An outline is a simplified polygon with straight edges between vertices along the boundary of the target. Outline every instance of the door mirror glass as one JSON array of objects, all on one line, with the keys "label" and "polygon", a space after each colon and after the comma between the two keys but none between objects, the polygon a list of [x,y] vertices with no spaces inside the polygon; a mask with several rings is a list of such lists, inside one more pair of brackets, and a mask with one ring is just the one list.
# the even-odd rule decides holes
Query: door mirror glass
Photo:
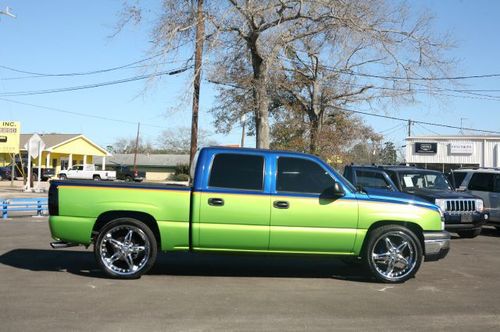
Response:
[{"label": "door mirror glass", "polygon": [[333,185],[325,190],[321,195],[321,198],[327,199],[330,198],[335,198],[341,196],[343,196],[345,193],[342,187],[339,183],[335,181]]}]

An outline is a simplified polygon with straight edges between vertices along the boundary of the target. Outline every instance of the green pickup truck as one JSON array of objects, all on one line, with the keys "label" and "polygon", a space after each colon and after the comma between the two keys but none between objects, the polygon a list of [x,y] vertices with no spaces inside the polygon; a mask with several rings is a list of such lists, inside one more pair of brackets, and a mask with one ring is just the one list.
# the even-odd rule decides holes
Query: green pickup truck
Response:
[{"label": "green pickup truck", "polygon": [[94,244],[95,259],[108,276],[119,278],[136,278],[147,272],[155,262],[158,251],[201,251],[243,253],[328,255],[361,260],[375,279],[385,282],[402,282],[414,276],[423,260],[439,260],[449,252],[450,235],[443,228],[443,214],[437,206],[401,193],[368,194],[356,190],[351,184],[319,158],[306,154],[269,150],[222,148],[202,148],[196,156],[191,176],[192,186],[178,186],[161,184],[96,182],[92,181],[52,181],[49,192],[50,229],[55,242],[50,243],[54,248]]}]

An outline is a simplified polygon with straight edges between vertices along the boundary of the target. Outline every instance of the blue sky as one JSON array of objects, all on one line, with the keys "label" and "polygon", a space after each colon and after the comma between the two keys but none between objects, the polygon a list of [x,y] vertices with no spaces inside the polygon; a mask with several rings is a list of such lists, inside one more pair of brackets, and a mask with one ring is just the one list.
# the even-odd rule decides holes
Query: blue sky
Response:
[{"label": "blue sky", "polygon": [[[100,1],[38,1],[0,0],[0,9],[10,6],[18,18],[0,17],[0,65],[35,72],[50,73],[83,72],[123,65],[146,57],[149,46],[149,26],[145,25],[128,27],[116,37],[111,38],[122,4],[122,0]],[[142,121],[142,136],[153,142],[163,129],[190,126],[191,97],[186,92],[192,71],[180,75],[164,77],[145,92],[146,82],[142,81],[72,92],[31,96],[4,97],[20,102],[133,122]],[[500,73],[499,57],[500,53],[500,19],[500,1],[436,1],[426,0],[418,2],[416,10],[429,7],[436,19],[434,27],[437,32],[451,32],[457,46],[449,55],[460,60],[456,75]],[[135,136],[136,125],[95,119],[41,109],[0,100],[0,120],[21,120],[23,132],[51,132],[82,133],[103,146],[110,145],[119,138]],[[381,114],[450,124],[459,126],[462,117],[464,126],[490,130],[500,131],[500,101],[468,98],[450,98],[435,100],[419,94],[419,103],[410,106],[397,105]],[[18,78],[26,75],[0,68],[0,93],[74,86],[125,78],[141,74],[138,68],[80,77]],[[366,117],[366,121],[378,132],[387,132],[386,139],[394,141],[398,146],[403,146],[406,128],[391,129],[399,124],[390,120]],[[213,101],[214,87],[204,81],[202,89],[200,128],[213,132],[212,119],[208,112]],[[479,89],[500,89],[500,78],[467,80],[462,88]],[[240,129],[236,128],[228,135],[214,134],[212,138],[223,144],[239,143]],[[418,135],[431,134],[430,130],[443,134],[458,134],[457,130],[415,126],[414,133]],[[181,65],[175,63],[164,68],[169,69]],[[254,140],[248,137],[249,146],[254,145]],[[181,54],[177,60],[185,58]]]}]

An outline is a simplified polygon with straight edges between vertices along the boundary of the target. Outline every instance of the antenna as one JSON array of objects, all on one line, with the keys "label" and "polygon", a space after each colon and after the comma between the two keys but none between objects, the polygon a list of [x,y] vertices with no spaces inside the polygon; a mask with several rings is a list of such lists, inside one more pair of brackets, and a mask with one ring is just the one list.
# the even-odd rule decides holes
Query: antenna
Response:
[{"label": "antenna", "polygon": [[15,15],[11,12],[9,7],[7,6],[5,10],[4,11],[0,10],[0,16],[1,14],[14,18],[16,18],[16,15]]}]

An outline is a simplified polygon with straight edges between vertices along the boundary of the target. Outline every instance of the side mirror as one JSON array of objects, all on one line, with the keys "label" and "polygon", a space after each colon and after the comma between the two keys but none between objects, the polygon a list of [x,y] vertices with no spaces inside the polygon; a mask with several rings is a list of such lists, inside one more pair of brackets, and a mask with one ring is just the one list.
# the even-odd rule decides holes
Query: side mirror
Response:
[{"label": "side mirror", "polygon": [[321,194],[320,198],[326,198],[324,199],[332,198],[336,198],[340,196],[343,196],[345,193],[341,185],[337,182],[335,182],[333,186],[327,189]]}]

